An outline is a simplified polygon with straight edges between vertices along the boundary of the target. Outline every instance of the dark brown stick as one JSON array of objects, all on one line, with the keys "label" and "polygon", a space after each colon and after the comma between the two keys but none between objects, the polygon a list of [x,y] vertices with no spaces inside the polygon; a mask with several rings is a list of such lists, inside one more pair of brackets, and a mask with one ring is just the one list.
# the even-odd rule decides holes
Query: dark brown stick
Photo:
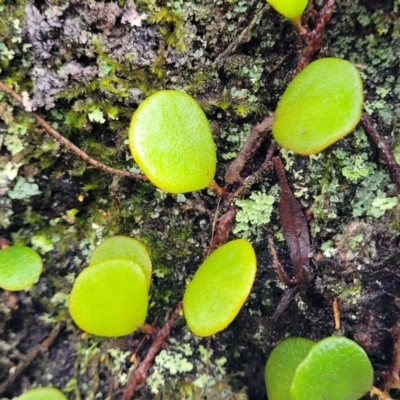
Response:
[{"label": "dark brown stick", "polygon": [[274,153],[276,149],[274,142],[271,143],[268,149],[266,157],[263,163],[259,169],[255,172],[243,180],[240,185],[235,191],[235,192],[230,194],[228,198],[229,202],[236,198],[245,194],[251,187],[253,185],[259,181],[262,177],[263,173],[269,170],[273,166],[272,159]]},{"label": "dark brown stick", "polygon": [[20,362],[16,367],[14,372],[8,376],[6,380],[0,385],[0,395],[12,385],[20,374],[24,371],[39,354],[46,352],[53,343],[62,329],[66,324],[63,322],[59,322],[53,329],[50,334],[42,343],[37,346],[30,352],[28,354],[25,359]]},{"label": "dark brown stick", "polygon": [[170,334],[172,328],[179,314],[182,307],[182,302],[179,302],[177,306],[170,316],[168,320],[165,324],[159,331],[156,336],[152,344],[145,357],[138,367],[134,372],[132,378],[124,392],[121,400],[130,400],[132,397],[137,387],[143,385],[147,378],[149,368],[152,366],[154,359],[162,347],[165,343]]},{"label": "dark brown stick", "polygon": [[226,183],[231,184],[235,182],[238,178],[243,168],[246,163],[258,150],[265,139],[267,135],[271,129],[273,122],[273,116],[267,116],[262,122],[255,126],[253,128],[249,136],[244,145],[240,151],[237,157],[230,165],[227,170],[225,174],[225,179]]},{"label": "dark brown stick", "polygon": [[361,121],[367,133],[376,145],[385,161],[387,163],[388,167],[394,176],[395,180],[396,190],[397,195],[400,196],[400,166],[396,161],[392,151],[384,140],[383,140],[374,126],[372,119],[370,116],[364,113],[361,118]]},{"label": "dark brown stick", "polygon": [[[57,131],[38,114],[34,112],[29,112],[39,125],[43,127],[46,132],[52,136],[58,141],[81,158],[87,163],[94,167],[104,171],[111,174],[116,174],[120,176],[145,181],[149,180],[143,175],[139,174],[135,174],[125,170],[116,169],[106,165],[96,160],[91,157],[78,147],[71,142]],[[12,97],[23,106],[23,101],[21,96],[16,92],[0,80],[0,89],[8,94]]]},{"label": "dark brown stick", "polygon": [[218,218],[216,228],[212,238],[208,254],[210,254],[219,247],[224,244],[228,241],[230,232],[235,221],[237,211],[235,207],[231,207],[230,209]]},{"label": "dark brown stick", "polygon": [[305,39],[307,44],[303,51],[299,62],[296,71],[298,73],[308,65],[310,61],[312,56],[322,47],[323,39],[324,32],[327,24],[332,16],[335,0],[327,0],[326,4],[320,12],[318,16],[318,20],[315,28],[311,31],[307,31],[303,36]]}]

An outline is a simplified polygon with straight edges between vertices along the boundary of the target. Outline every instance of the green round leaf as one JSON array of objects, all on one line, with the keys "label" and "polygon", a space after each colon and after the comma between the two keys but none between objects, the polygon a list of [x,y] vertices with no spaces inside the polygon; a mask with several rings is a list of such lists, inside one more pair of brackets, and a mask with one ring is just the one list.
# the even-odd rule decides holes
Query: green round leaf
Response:
[{"label": "green round leaf", "polygon": [[272,351],[265,366],[265,381],[268,398],[270,400],[290,400],[290,389],[295,372],[298,366],[316,343],[312,341],[304,338],[299,338],[288,338],[281,341]]},{"label": "green round leaf", "polygon": [[0,251],[0,287],[6,290],[15,291],[26,289],[33,285],[38,279],[42,271],[43,265],[41,257],[37,252],[30,248],[25,246],[11,246]]},{"label": "green round leaf", "polygon": [[291,395],[291,400],[356,400],[360,398],[372,388],[373,382],[373,369],[371,363],[363,349],[355,342],[344,337],[329,337],[317,343],[309,352],[299,365],[294,375],[290,391]]},{"label": "green round leaf", "polygon": [[30,390],[27,392],[18,397],[18,400],[67,400],[67,397],[59,390],[54,388],[48,387],[44,387],[42,388],[38,388]]},{"label": "green round leaf", "polygon": [[213,181],[216,168],[216,151],[208,120],[197,102],[189,95],[180,91],[164,90],[155,93],[142,102],[134,114],[131,123],[129,131],[129,143],[133,157],[138,165],[153,184],[166,192],[175,193],[184,193],[202,189],[210,185]]},{"label": "green round leaf", "polygon": [[147,280],[148,288],[150,287],[152,270],[152,265],[150,257],[146,248],[140,241],[129,237],[119,235],[107,238],[94,249],[90,259],[89,266],[93,265],[105,260],[116,258],[126,258],[130,259],[139,265],[142,269]]},{"label": "green round leaf", "polygon": [[141,268],[132,260],[121,258],[117,258],[102,261],[90,267],[84,269],[77,278],[73,286],[70,297],[69,308],[72,319],[81,329],[89,333],[101,336],[123,336],[131,333],[145,322],[148,305],[148,299],[147,280]]},{"label": "green round leaf", "polygon": [[363,103],[363,87],[360,75],[356,68],[350,62],[336,58],[324,58],[310,64],[294,78],[287,88],[278,104],[272,129],[274,137],[278,144],[299,154],[306,155],[318,153],[334,143],[352,131],[360,120]]},{"label": "green round leaf", "polygon": [[285,17],[289,19],[299,20],[301,17],[307,5],[308,0],[266,0],[274,9]]},{"label": "green round leaf", "polygon": [[192,332],[199,336],[207,336],[215,334],[228,326],[236,316],[250,293],[256,275],[256,257],[252,245],[244,239],[238,239],[225,244],[211,254],[198,269],[185,292],[183,302],[184,314],[188,325]]}]

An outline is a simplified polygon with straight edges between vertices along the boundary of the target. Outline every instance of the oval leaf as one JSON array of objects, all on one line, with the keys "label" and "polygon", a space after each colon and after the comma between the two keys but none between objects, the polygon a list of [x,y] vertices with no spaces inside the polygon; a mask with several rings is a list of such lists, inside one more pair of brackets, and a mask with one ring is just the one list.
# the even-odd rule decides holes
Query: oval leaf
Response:
[{"label": "oval leaf", "polygon": [[360,120],[363,102],[363,88],[360,75],[356,68],[349,62],[341,59],[333,58],[324,58],[310,64],[294,78],[287,88],[278,104],[272,129],[275,140],[283,147],[303,155],[315,154],[323,150],[352,131]]},{"label": "oval leaf", "polygon": [[30,248],[25,246],[11,246],[0,251],[0,287],[6,290],[15,291],[23,290],[33,285],[38,279],[42,271],[43,265],[41,257],[37,252]]},{"label": "oval leaf", "polygon": [[129,143],[133,157],[138,165],[153,184],[166,192],[175,193],[182,193],[199,190],[208,186],[213,182],[216,166],[216,151],[208,120],[199,105],[192,97],[185,93],[172,90],[164,90],[155,93],[142,102],[133,116],[129,131]]},{"label": "oval leaf", "polygon": [[234,319],[250,293],[256,275],[256,259],[253,247],[250,243],[242,239],[238,239],[223,245],[210,255],[199,268],[185,291],[183,302],[184,314],[188,325],[192,332],[199,336],[207,336],[212,335],[226,328]]},{"label": "oval leaf", "polygon": [[72,319],[81,329],[89,333],[101,336],[123,336],[131,333],[137,328],[143,325],[147,314],[148,302],[147,280],[141,268],[130,259],[116,258],[103,261],[84,269],[77,278],[73,286],[70,297],[69,308]]},{"label": "oval leaf", "polygon": [[268,359],[265,369],[265,381],[268,398],[270,400],[290,400],[290,389],[295,372],[298,366],[316,343],[312,341],[304,338],[287,338],[278,344],[272,351]]},{"label": "oval leaf", "polygon": [[94,249],[89,262],[89,266],[96,264],[102,261],[117,258],[126,258],[130,259],[139,265],[142,269],[148,284],[148,288],[150,287],[152,270],[152,265],[150,257],[146,248],[140,241],[129,237],[117,235],[112,237],[107,238]]},{"label": "oval leaf", "polygon": [[274,9],[285,17],[289,19],[299,20],[301,17],[308,3],[308,0],[266,0]]},{"label": "oval leaf", "polygon": [[42,388],[37,388],[30,390],[27,392],[18,397],[17,400],[67,400],[67,397],[59,390],[54,388],[48,387],[44,387]]},{"label": "oval leaf", "polygon": [[373,369],[371,363],[363,349],[359,345],[353,341],[344,337],[328,337],[319,342],[311,349],[307,355],[299,365],[294,375],[290,391],[292,400],[317,400],[321,399],[330,400],[358,400],[372,388],[373,380]]}]

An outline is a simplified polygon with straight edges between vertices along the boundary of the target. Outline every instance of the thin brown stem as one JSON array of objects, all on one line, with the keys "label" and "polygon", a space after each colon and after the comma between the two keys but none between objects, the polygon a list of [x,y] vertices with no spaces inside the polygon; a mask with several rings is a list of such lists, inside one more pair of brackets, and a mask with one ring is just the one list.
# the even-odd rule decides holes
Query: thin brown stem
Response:
[{"label": "thin brown stem", "polygon": [[286,272],[283,266],[280,262],[278,258],[277,252],[275,246],[271,237],[268,237],[269,246],[269,250],[272,257],[273,265],[274,268],[278,275],[281,282],[285,284],[287,286],[292,286],[297,285],[298,281],[297,281],[296,277],[289,277],[289,276]]},{"label": "thin brown stem", "polygon": [[160,329],[155,338],[145,357],[138,367],[134,372],[132,377],[122,396],[122,400],[130,400],[138,387],[144,384],[147,378],[149,369],[152,365],[155,358],[161,348],[166,342],[169,336],[173,326],[180,313],[182,306],[182,302],[179,302],[177,306],[168,319],[164,326]]},{"label": "thin brown stem", "polygon": [[206,188],[212,191],[220,197],[226,197],[228,194],[227,190],[225,188],[221,187],[213,180],[212,183]]},{"label": "thin brown stem", "polygon": [[374,125],[372,118],[368,115],[364,113],[361,118],[361,121],[367,133],[372,140],[376,145],[380,153],[386,162],[388,167],[394,176],[395,180],[396,190],[397,195],[400,196],[400,166],[396,161],[393,152],[387,144],[382,138],[379,134]]},{"label": "thin brown stem", "polygon": [[208,254],[209,255],[215,250],[219,247],[227,242],[233,225],[235,221],[236,214],[237,212],[235,207],[231,207],[231,208],[216,220],[216,226],[215,231],[213,228],[213,233],[211,242]]},{"label": "thin brown stem", "polygon": [[[139,174],[135,174],[125,170],[116,169],[100,162],[94,159],[78,147],[71,142],[55,129],[42,117],[38,113],[27,111],[46,132],[52,136],[59,142],[86,162],[94,167],[111,174],[115,174],[120,176],[138,180],[147,181],[148,179],[143,175]],[[7,86],[4,82],[0,81],[0,89],[8,94],[23,106],[23,100],[21,96],[11,88]]]},{"label": "thin brown stem", "polygon": [[225,174],[225,180],[228,184],[232,184],[238,179],[243,168],[248,160],[255,154],[262,144],[266,138],[271,129],[273,123],[274,117],[270,115],[262,121],[262,122],[255,126],[253,128],[250,134],[235,160],[230,164]]},{"label": "thin brown stem", "polygon": [[53,343],[65,325],[65,322],[59,322],[53,329],[48,337],[40,344],[33,349],[16,367],[13,373],[9,375],[7,379],[0,385],[0,395],[6,390],[13,385],[13,384],[18,377],[32,362],[40,353],[46,352]]},{"label": "thin brown stem", "polygon": [[236,198],[245,194],[251,187],[253,185],[259,181],[264,173],[269,170],[273,166],[272,159],[274,153],[276,149],[274,142],[272,142],[269,147],[267,153],[266,157],[263,163],[259,169],[251,175],[247,177],[235,191],[235,192],[231,194],[228,198],[229,202]]},{"label": "thin brown stem", "polygon": [[323,42],[323,38],[326,26],[331,18],[333,11],[333,7],[336,0],[328,0],[323,8],[319,13],[317,23],[315,27],[312,31],[308,31],[302,35],[305,40],[307,44],[303,51],[299,62],[296,71],[297,73],[304,69],[309,63],[312,57],[322,46]]}]

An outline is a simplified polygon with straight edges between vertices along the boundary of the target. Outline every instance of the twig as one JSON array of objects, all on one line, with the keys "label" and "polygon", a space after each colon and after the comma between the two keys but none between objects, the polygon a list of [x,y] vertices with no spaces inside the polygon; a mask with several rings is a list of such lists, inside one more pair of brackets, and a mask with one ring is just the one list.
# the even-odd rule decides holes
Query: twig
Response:
[{"label": "twig", "polygon": [[372,387],[371,391],[370,389],[370,396],[377,396],[379,400],[393,400],[391,396],[386,392],[379,389],[375,387]]},{"label": "twig", "polygon": [[278,258],[277,252],[273,241],[271,237],[268,237],[269,249],[269,251],[271,255],[273,263],[273,266],[279,277],[282,283],[283,283],[287,286],[294,286],[298,284],[297,278],[295,277],[289,277],[285,270],[283,266],[280,262]]},{"label": "twig", "polygon": [[[38,114],[34,112],[28,111],[39,125],[43,127],[46,132],[52,136],[58,141],[81,158],[87,163],[94,167],[104,171],[111,174],[116,174],[120,176],[145,181],[149,180],[143,175],[139,174],[135,174],[125,170],[116,169],[102,163],[94,159],[87,154],[82,150],[67,139],[56,130],[43,118]],[[4,82],[0,81],[0,89],[8,94],[12,97],[23,106],[23,101],[21,96],[16,92],[5,84]]]},{"label": "twig", "polygon": [[340,312],[339,307],[339,303],[337,297],[335,297],[332,303],[333,314],[334,320],[335,329],[338,330],[340,329],[341,325]]},{"label": "twig", "polygon": [[270,325],[274,323],[283,313],[287,308],[296,295],[299,291],[299,287],[300,286],[297,285],[293,286],[289,286],[285,288],[278,302],[277,306],[273,315],[269,321]]},{"label": "twig", "polygon": [[132,378],[124,392],[121,400],[130,400],[132,397],[137,387],[143,385],[146,381],[149,368],[152,366],[154,359],[162,347],[165,343],[170,334],[172,328],[179,314],[182,307],[182,302],[179,302],[177,306],[170,316],[168,320],[162,328],[160,329],[155,338],[145,357],[136,370],[135,370]]},{"label": "twig", "polygon": [[210,254],[219,247],[228,241],[230,232],[235,221],[237,211],[235,207],[231,207],[229,210],[219,217],[216,221],[216,227],[215,232],[213,229],[213,234],[209,250],[208,255]]},{"label": "twig", "polygon": [[393,355],[392,362],[388,372],[387,373],[384,381],[383,388],[385,392],[389,391],[391,389],[400,389],[400,379],[399,375],[400,369],[400,319],[399,317],[395,324],[391,329],[390,332],[394,342]]},{"label": "twig", "polygon": [[393,174],[395,178],[396,191],[398,196],[400,196],[400,166],[396,161],[392,151],[389,147],[381,137],[376,129],[370,116],[364,113],[361,118],[361,121],[365,129],[369,136],[373,141],[375,143],[386,162],[388,167]]},{"label": "twig", "polygon": [[311,31],[307,31],[303,36],[306,41],[307,45],[303,50],[302,55],[298,64],[296,71],[298,73],[308,65],[310,61],[312,56],[322,47],[323,39],[324,32],[327,24],[332,16],[335,0],[327,0],[326,4],[320,12],[318,16],[318,20],[315,28]]},{"label": "twig", "polygon": [[230,202],[234,199],[245,194],[249,189],[253,185],[258,182],[261,178],[263,173],[269,170],[273,165],[272,158],[276,149],[275,143],[272,141],[268,149],[266,157],[263,163],[259,169],[255,172],[246,178],[244,180],[238,188],[227,198]]},{"label": "twig", "polygon": [[31,363],[40,353],[46,352],[53,343],[62,329],[66,324],[63,322],[59,322],[53,329],[48,337],[44,341],[29,352],[25,359],[20,362],[16,367],[13,373],[9,375],[7,379],[0,385],[0,395],[12,385],[17,378]]},{"label": "twig", "polygon": [[241,171],[246,163],[258,150],[265,139],[267,135],[270,131],[273,123],[274,117],[270,115],[271,116],[266,117],[262,122],[255,126],[253,128],[251,132],[244,145],[240,151],[237,157],[229,166],[225,174],[224,180],[225,178],[226,183],[231,184],[235,182],[239,177]]},{"label": "twig", "polygon": [[2,250],[8,248],[10,246],[10,242],[9,240],[5,238],[0,236],[0,250]]}]

